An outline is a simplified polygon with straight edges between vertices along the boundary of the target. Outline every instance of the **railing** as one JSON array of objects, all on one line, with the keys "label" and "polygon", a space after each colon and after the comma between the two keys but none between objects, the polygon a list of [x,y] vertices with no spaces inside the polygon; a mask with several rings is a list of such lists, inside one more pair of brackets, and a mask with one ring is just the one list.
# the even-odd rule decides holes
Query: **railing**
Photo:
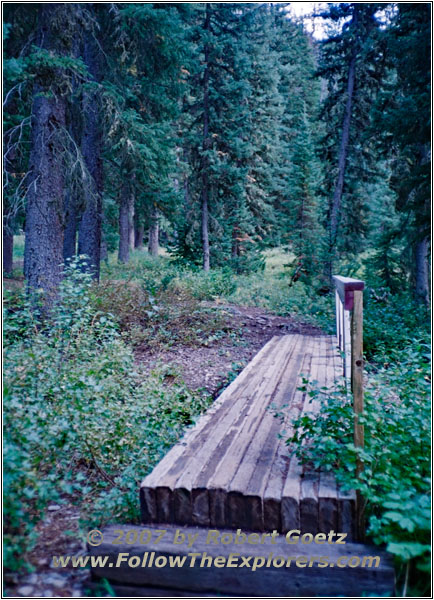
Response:
[{"label": "railing", "polygon": [[[359,415],[363,412],[364,406],[363,377],[363,297],[364,281],[338,276],[333,276],[336,292],[336,323],[338,347],[342,353],[343,361],[343,374],[348,386],[349,381],[353,397],[354,423],[354,444],[356,448],[364,448],[364,427],[359,422]],[[364,528],[363,505],[361,497],[357,493],[357,537],[362,540],[364,536]],[[362,459],[357,458],[357,476],[363,471]]]}]

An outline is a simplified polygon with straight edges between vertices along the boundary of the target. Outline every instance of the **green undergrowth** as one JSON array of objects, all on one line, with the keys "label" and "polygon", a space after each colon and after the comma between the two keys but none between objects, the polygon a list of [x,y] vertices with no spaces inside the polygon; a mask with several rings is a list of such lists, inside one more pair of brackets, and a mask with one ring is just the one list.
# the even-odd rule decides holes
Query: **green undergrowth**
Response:
[{"label": "green undergrowth", "polygon": [[112,314],[120,326],[128,342],[137,347],[143,346],[153,349],[169,348],[178,344],[200,346],[209,346],[214,342],[228,336],[234,341],[240,340],[242,332],[233,329],[229,321],[227,313],[212,302],[232,293],[234,287],[232,275],[226,270],[220,269],[206,273],[200,270],[190,270],[176,265],[164,257],[154,258],[142,252],[135,252],[129,265],[120,265],[114,261],[105,266],[101,283],[93,288],[90,298],[93,304],[98,310]]},{"label": "green undergrowth", "polygon": [[[429,337],[408,341],[407,346],[389,353],[387,366],[372,368],[366,383],[364,412],[360,419],[365,431],[365,445],[363,450],[355,447],[353,441],[353,413],[351,396],[341,384],[331,389],[318,389],[314,382],[305,382],[305,388],[311,397],[321,400],[321,414],[315,418],[305,415],[295,421],[296,434],[288,440],[302,461],[322,470],[334,471],[343,488],[359,490],[364,498],[366,509],[367,534],[376,544],[383,544],[396,558],[399,591],[406,595],[425,595],[429,592],[430,574],[430,454],[431,442],[430,419],[431,414],[430,391],[430,358]],[[360,478],[356,477],[356,460],[358,456],[363,462],[364,468]]]},{"label": "green undergrowth", "polygon": [[96,309],[90,300],[92,285],[87,275],[72,268],[61,286],[60,301],[43,323],[19,292],[7,294],[4,306],[4,481],[5,567],[13,569],[21,567],[36,538],[35,526],[43,517],[48,504],[52,502],[75,502],[80,505],[83,527],[97,527],[111,520],[138,521],[138,484],[182,433],[210,403],[209,397],[191,393],[168,366],[145,376],[134,362],[132,351],[125,343],[113,318]]}]

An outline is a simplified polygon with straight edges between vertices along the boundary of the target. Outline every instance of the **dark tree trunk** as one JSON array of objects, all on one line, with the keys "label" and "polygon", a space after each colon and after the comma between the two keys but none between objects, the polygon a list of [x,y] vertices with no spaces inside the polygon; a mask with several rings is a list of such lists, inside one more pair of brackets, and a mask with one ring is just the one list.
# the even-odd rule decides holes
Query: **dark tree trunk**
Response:
[{"label": "dark tree trunk", "polygon": [[65,198],[66,210],[63,249],[63,257],[65,263],[76,255],[77,245],[77,232],[78,220],[76,202],[72,196],[70,191]]},{"label": "dark tree trunk", "polygon": [[3,226],[3,270],[5,274],[11,273],[13,269],[13,235],[5,223]]},{"label": "dark tree trunk", "polygon": [[[210,267],[209,233],[208,229],[209,225],[209,206],[208,208],[209,194],[208,163],[205,153],[211,146],[209,135],[209,57],[210,49],[207,41],[204,48],[205,67],[203,81],[204,90],[203,105],[203,153],[202,167],[201,222],[202,245],[203,251],[203,270],[209,271]],[[206,3],[206,13],[204,27],[207,37],[211,27],[211,15],[209,3]]]},{"label": "dark tree trunk", "polygon": [[105,238],[103,234],[101,237],[100,256],[100,261],[108,261],[108,251],[106,239]]},{"label": "dark tree trunk", "polygon": [[144,226],[142,225],[136,225],[135,230],[135,248],[138,249],[143,249],[144,239]]},{"label": "dark tree trunk", "polygon": [[149,254],[153,256],[158,256],[159,246],[159,228],[158,213],[158,209],[154,206],[152,210],[151,220],[151,224],[149,229],[148,250]]},{"label": "dark tree trunk", "polygon": [[345,175],[345,170],[348,153],[348,149],[351,121],[351,116],[354,92],[356,60],[356,56],[354,53],[349,64],[347,91],[347,97],[342,128],[341,141],[339,150],[338,165],[338,175],[332,201],[330,220],[330,239],[331,247],[335,246],[337,236],[337,232]]},{"label": "dark tree trunk", "polygon": [[[61,159],[63,148],[60,139],[60,132],[65,126],[66,100],[60,93],[50,93],[38,81],[34,84],[32,114],[32,130],[30,164],[32,181],[29,190],[27,199],[25,241],[25,274],[30,293],[41,287],[45,293],[44,299],[45,309],[49,308],[55,300],[59,283],[62,277],[63,247],[63,217],[64,167]],[[50,4],[41,4],[39,11],[38,39],[41,46],[47,50],[56,50],[56,33],[53,29],[56,20],[53,16],[53,11],[61,12],[60,5]]]},{"label": "dark tree trunk", "polygon": [[135,246],[135,209],[134,202],[131,202],[129,208],[129,244],[130,250],[134,250]]},{"label": "dark tree trunk", "polygon": [[429,285],[428,252],[428,237],[418,242],[416,249],[416,298],[418,302],[423,303],[427,306],[429,306]]},{"label": "dark tree trunk", "polygon": [[[85,91],[83,98],[84,125],[81,145],[83,157],[91,179],[86,188],[86,206],[79,225],[78,244],[78,254],[88,256],[87,267],[95,279],[99,280],[100,267],[102,208],[103,173],[101,156],[102,146],[102,131],[100,115],[100,110],[97,92]],[[84,60],[93,79],[98,82],[100,78],[100,70],[99,59],[100,51],[94,38],[94,32],[89,31],[85,33],[84,46]]]},{"label": "dark tree trunk", "polygon": [[130,231],[133,224],[130,220],[132,212],[132,208],[134,207],[134,198],[128,182],[124,182],[122,187],[121,194],[119,212],[119,245],[118,258],[120,262],[125,263],[129,262],[130,256]]},{"label": "dark tree trunk", "polygon": [[[80,213],[82,210],[82,201],[79,195],[79,187],[70,185],[65,194],[64,201],[65,212],[64,217],[64,233],[63,256],[66,265],[77,253],[77,236]],[[83,113],[82,106],[72,98],[67,104],[66,119],[69,134],[77,147],[80,147],[83,127]],[[81,58],[82,54],[81,40],[79,35],[72,42],[72,52],[75,59]],[[80,83],[74,75],[71,81],[73,96],[78,93],[80,87]]]}]

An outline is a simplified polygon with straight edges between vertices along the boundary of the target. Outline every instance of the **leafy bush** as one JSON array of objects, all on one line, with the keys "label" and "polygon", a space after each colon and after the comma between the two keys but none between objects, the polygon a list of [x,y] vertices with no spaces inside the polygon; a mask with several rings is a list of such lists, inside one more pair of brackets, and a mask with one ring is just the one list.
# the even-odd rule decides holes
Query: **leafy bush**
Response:
[{"label": "leafy bush", "polygon": [[[298,431],[288,442],[295,443],[298,456],[305,462],[309,462],[316,468],[335,471],[339,482],[346,488],[360,490],[367,503],[368,533],[377,544],[387,544],[387,550],[396,556],[401,576],[404,569],[408,575],[404,579],[410,582],[418,593],[426,593],[429,583],[423,573],[429,570],[430,510],[430,387],[429,348],[427,340],[415,340],[404,349],[390,353],[389,368],[381,368],[369,377],[365,393],[365,410],[360,420],[365,430],[365,446],[363,450],[355,448],[353,441],[353,414],[351,400],[344,388],[338,386],[331,390],[310,389],[311,395],[320,395],[322,400],[321,414],[314,417],[304,415],[294,423]],[[362,459],[364,468],[359,478],[356,477],[356,456]]]},{"label": "leafy bush", "polygon": [[299,281],[294,286],[289,287],[290,278],[287,273],[277,272],[267,272],[261,275],[237,276],[237,291],[228,299],[232,302],[250,306],[257,306],[283,316],[291,316],[305,322],[328,329],[333,325],[334,308],[331,296],[319,296],[313,286],[309,286]]},{"label": "leafy bush", "polygon": [[234,293],[237,286],[235,277],[231,270],[226,268],[216,269],[209,272],[199,271],[184,271],[178,277],[176,283],[178,288],[187,290],[195,298],[199,300],[213,300],[220,297],[226,298]]},{"label": "leafy bush", "polygon": [[4,420],[4,477],[5,567],[18,568],[35,539],[35,525],[43,516],[47,503],[64,499],[80,501],[83,512],[83,523],[101,526],[101,518],[138,520],[138,484],[142,478],[210,402],[209,398],[191,394],[179,383],[166,384],[167,372],[161,371],[144,377],[134,363],[132,352],[124,343],[112,319],[96,310],[90,301],[91,283],[88,276],[72,267],[60,290],[60,301],[53,311],[49,321],[41,322],[22,297],[11,296],[5,301]]},{"label": "leafy bush", "polygon": [[429,316],[428,311],[414,300],[409,293],[401,293],[393,296],[385,287],[376,291],[368,288],[364,296],[365,303],[364,312],[364,350],[368,359],[382,363],[388,363],[390,354],[405,347],[409,339],[426,335],[429,324]]}]

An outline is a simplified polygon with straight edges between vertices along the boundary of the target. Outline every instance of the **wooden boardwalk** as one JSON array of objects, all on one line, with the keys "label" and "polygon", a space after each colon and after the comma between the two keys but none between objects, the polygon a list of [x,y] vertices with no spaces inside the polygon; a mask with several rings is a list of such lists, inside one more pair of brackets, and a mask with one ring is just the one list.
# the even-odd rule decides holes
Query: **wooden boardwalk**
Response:
[{"label": "wooden boardwalk", "polygon": [[[355,495],[339,492],[332,474],[310,472],[301,466],[295,457],[290,457],[285,440],[291,433],[290,422],[301,414],[321,411],[320,402],[300,390],[303,376],[323,386],[330,386],[336,378],[342,375],[342,361],[336,350],[336,338],[329,336],[284,335],[272,338],[177,445],[172,449],[143,481],[140,494],[143,523],[162,523],[260,531],[286,532],[295,529],[311,533],[336,531],[348,533],[348,541],[353,539],[355,502]],[[278,411],[286,416],[285,424],[273,415]],[[283,428],[288,435],[278,437]]]}]

